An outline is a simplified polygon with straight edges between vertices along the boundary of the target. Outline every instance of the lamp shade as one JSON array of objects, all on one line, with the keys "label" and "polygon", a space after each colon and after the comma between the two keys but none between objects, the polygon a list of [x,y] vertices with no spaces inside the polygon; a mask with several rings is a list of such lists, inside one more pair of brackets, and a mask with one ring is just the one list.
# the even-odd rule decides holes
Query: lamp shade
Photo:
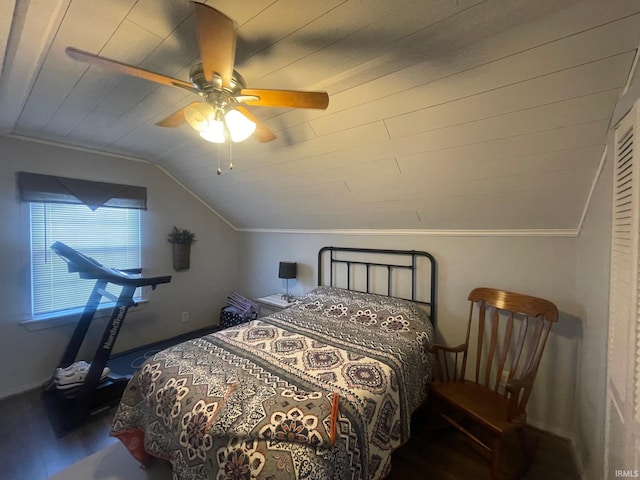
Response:
[{"label": "lamp shade", "polygon": [[296,278],[297,272],[297,263],[293,262],[279,262],[279,278],[284,279],[292,279]]},{"label": "lamp shade", "polygon": [[225,139],[224,130],[224,125],[222,121],[216,120],[211,120],[207,128],[200,131],[200,136],[206,140],[211,142],[218,143],[224,143]]},{"label": "lamp shade", "polygon": [[207,129],[211,120],[215,118],[215,110],[211,105],[204,103],[197,103],[184,108],[184,114],[185,118],[191,127],[195,129],[196,131],[201,132]]},{"label": "lamp shade", "polygon": [[256,124],[240,112],[231,108],[225,115],[225,121],[233,142],[239,142],[243,141],[253,134],[256,128]]}]

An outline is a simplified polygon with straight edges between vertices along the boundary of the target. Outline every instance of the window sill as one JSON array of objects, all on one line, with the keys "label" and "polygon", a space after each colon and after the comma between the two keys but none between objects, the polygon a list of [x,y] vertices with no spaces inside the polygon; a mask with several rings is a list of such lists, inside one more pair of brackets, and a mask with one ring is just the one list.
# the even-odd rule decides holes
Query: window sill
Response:
[{"label": "window sill", "polygon": [[[41,319],[29,319],[19,322],[19,325],[30,331],[37,331],[72,324],[76,324],[79,320],[83,312],[79,313],[67,314]],[[114,304],[109,304],[99,307],[93,319],[105,318],[110,317]],[[149,299],[142,299],[137,301],[137,305],[129,308],[128,312],[138,311],[144,308],[144,304],[148,303]]]}]

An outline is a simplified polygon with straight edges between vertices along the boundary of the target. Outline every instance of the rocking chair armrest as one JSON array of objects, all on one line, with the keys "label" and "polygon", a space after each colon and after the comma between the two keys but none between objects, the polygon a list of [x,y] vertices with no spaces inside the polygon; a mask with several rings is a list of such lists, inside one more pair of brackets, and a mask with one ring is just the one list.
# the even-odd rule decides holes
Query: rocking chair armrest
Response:
[{"label": "rocking chair armrest", "polygon": [[[532,385],[532,380],[528,378],[516,379],[518,378],[511,378],[505,385],[505,391],[506,395],[509,399],[508,414],[508,419],[510,420],[524,414],[524,406],[522,403],[521,392]],[[526,405],[526,398],[524,402]]]},{"label": "rocking chair armrest", "polygon": [[517,397],[520,391],[531,383],[526,381],[522,379],[511,378],[513,379],[509,379],[505,385],[505,391],[512,395]]},{"label": "rocking chair armrest", "polygon": [[[435,358],[435,366],[436,368],[434,378],[441,382],[461,381],[464,376],[464,361],[460,367],[458,360],[460,354],[466,355],[467,345],[463,344],[453,347],[449,347],[437,344],[432,344],[427,347],[427,352],[433,354]],[[452,354],[452,365],[447,359],[448,354]]]},{"label": "rocking chair armrest", "polygon": [[510,379],[506,382],[505,389],[508,393],[514,394],[518,394],[523,389],[527,387],[531,387],[533,383],[535,375],[527,374],[522,377],[518,378],[514,377]]}]

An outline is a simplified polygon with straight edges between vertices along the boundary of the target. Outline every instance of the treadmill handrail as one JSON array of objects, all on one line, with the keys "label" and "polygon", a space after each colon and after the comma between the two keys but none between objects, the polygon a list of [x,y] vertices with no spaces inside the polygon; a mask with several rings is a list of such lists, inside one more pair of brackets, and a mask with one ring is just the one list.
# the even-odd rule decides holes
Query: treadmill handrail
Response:
[{"label": "treadmill handrail", "polygon": [[106,267],[101,264],[94,259],[83,254],[61,242],[57,241],[50,246],[55,252],[68,263],[68,268],[69,272],[77,272],[82,279],[97,279],[104,280],[117,285],[126,286],[124,285],[137,287],[151,285],[154,289],[158,284],[169,283],[171,280],[171,276],[146,277],[133,277],[128,273],[141,273],[142,269],[138,268],[132,269],[118,270]]}]

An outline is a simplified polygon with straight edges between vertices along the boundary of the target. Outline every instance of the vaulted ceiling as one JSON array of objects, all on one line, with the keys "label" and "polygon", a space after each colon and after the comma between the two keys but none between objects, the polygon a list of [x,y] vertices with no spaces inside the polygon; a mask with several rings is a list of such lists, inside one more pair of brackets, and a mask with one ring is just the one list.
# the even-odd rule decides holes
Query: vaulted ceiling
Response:
[{"label": "vaulted ceiling", "polygon": [[0,129],[6,134],[146,160],[164,169],[238,229],[393,229],[572,230],[578,227],[600,162],[614,107],[629,78],[640,37],[640,3],[636,0],[251,0],[210,0],[206,3],[235,20],[238,36],[235,66],[251,88],[327,91],[330,99],[327,110],[246,107],[278,136],[265,144],[253,138],[232,146],[233,169],[228,171],[229,148],[204,141],[187,123],[177,128],[162,128],[154,123],[198,98],[194,94],[69,59],[64,48],[74,47],[185,81],[199,57],[192,3],[182,0],[0,0],[3,17],[0,21],[0,45],[7,44],[0,80]]}]

